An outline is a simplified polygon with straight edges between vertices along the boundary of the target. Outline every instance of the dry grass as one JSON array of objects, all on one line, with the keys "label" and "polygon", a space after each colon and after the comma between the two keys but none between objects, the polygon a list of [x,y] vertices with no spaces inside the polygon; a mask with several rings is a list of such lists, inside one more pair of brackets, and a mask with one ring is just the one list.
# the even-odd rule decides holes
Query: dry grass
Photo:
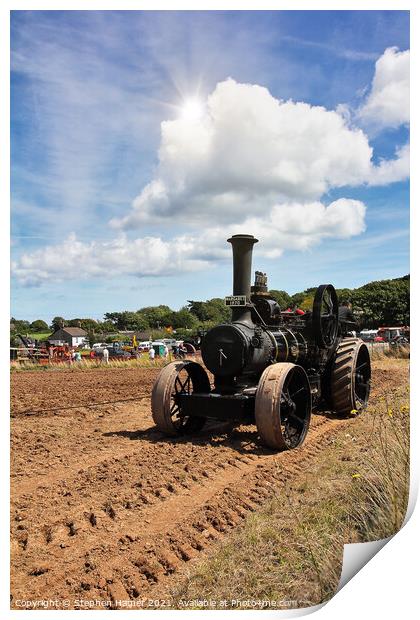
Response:
[{"label": "dry grass", "polygon": [[400,345],[402,346],[397,346],[391,347],[385,353],[386,357],[393,358],[405,359],[409,359],[410,357],[410,345]]},{"label": "dry grass", "polygon": [[[229,542],[222,545],[206,560],[196,565],[189,574],[172,592],[173,607],[178,608],[187,606],[197,608],[203,607],[199,600],[216,601],[215,608],[238,608],[237,600],[245,601],[242,608],[265,608],[264,600],[274,601],[277,608],[305,607],[325,601],[334,595],[341,573],[343,545],[349,542],[364,542],[386,537],[398,531],[404,519],[408,500],[409,480],[409,399],[408,386],[403,386],[393,393],[383,396],[375,406],[353,420],[348,430],[340,432],[311,467],[310,471],[276,489],[276,494],[273,500],[246,520],[243,526],[234,533]],[[394,360],[399,367],[403,360]]]},{"label": "dry grass", "polygon": [[127,368],[161,368],[173,359],[156,358],[153,362],[146,356],[137,359],[119,360],[111,360],[106,364],[99,359],[92,360],[88,359],[72,363],[64,362],[49,364],[40,364],[36,362],[27,361],[19,362],[11,362],[10,367],[12,372],[35,371],[70,371],[86,371],[100,368],[104,369]]},{"label": "dry grass", "polygon": [[387,349],[378,348],[374,348],[368,347],[372,359],[375,360],[386,358],[397,359],[410,359],[410,345],[401,345],[399,346],[391,346]]},{"label": "dry grass", "polygon": [[379,405],[370,412],[368,434],[365,439],[366,444],[372,443],[372,448],[366,451],[366,455],[360,466],[361,473],[358,483],[357,495],[366,498],[354,515],[354,521],[362,541],[374,540],[387,537],[397,532],[401,526],[404,519],[408,502],[410,464],[409,455],[409,388],[406,386],[393,393],[384,395],[380,400]]}]

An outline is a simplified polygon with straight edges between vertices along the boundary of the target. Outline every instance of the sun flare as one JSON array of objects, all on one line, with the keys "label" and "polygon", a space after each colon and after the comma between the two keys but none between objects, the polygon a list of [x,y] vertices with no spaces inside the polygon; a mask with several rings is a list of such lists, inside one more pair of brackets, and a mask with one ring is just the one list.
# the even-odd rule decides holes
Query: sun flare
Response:
[{"label": "sun flare", "polygon": [[197,99],[189,99],[184,101],[181,107],[181,118],[188,121],[194,121],[199,120],[203,116],[204,112],[204,106],[202,102]]}]

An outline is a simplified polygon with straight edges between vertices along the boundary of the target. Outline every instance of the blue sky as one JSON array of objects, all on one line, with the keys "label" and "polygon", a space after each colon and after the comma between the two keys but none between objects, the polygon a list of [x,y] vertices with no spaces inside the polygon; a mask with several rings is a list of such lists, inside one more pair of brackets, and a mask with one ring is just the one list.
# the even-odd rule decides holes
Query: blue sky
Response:
[{"label": "blue sky", "polygon": [[177,309],[189,299],[205,299],[231,292],[231,264],[224,239],[238,230],[261,238],[255,249],[254,267],[267,271],[271,287],[293,292],[328,281],[339,287],[354,287],[375,279],[398,277],[409,272],[408,114],[400,103],[406,101],[409,39],[409,12],[381,11],[212,12],[18,11],[12,12],[12,109],[12,315],[19,318],[50,320],[54,315],[102,318],[105,312],[165,303]]}]

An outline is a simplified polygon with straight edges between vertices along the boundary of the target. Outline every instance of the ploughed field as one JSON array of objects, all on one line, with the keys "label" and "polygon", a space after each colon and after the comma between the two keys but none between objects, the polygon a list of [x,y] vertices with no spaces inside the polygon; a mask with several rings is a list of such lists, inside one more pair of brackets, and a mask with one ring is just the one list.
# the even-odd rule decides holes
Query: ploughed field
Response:
[{"label": "ploughed field", "polygon": [[[150,393],[159,368],[80,370],[12,373],[11,418],[11,579],[12,607],[22,608],[22,601],[64,600],[69,607],[88,608],[93,601],[103,600],[118,608],[119,602],[163,598],[173,582],[195,559],[212,550],[216,541],[224,538],[249,515],[275,494],[282,482],[307,469],[338,431],[357,423],[357,419],[338,419],[328,414],[312,415],[310,431],[301,449],[278,454],[260,446],[255,426],[233,427],[226,423],[208,423],[204,429],[193,437],[178,439],[167,438],[155,429],[150,415]],[[384,367],[380,360],[373,363],[371,403],[406,381],[407,366]]]}]

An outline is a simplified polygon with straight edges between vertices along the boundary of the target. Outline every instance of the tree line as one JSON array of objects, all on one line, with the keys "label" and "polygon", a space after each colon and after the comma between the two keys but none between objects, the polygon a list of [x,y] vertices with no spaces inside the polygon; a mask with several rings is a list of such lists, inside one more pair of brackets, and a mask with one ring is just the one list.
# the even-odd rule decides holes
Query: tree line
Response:
[{"label": "tree line", "polygon": [[[374,281],[360,287],[352,289],[346,288],[336,289],[338,298],[340,304],[346,301],[351,302],[355,314],[362,328],[375,328],[379,326],[410,325],[410,274],[399,278]],[[290,296],[284,291],[270,291],[282,308],[295,305],[305,310],[311,310],[316,290],[316,286]]]},{"label": "tree line", "polygon": [[[68,319],[58,316],[53,319],[49,326],[43,319],[30,322],[11,318],[11,333],[27,334],[52,331],[64,326],[80,327],[90,334],[109,333],[121,331],[163,331],[168,328],[182,333],[209,328],[217,323],[228,322],[231,314],[223,299],[214,298],[206,301],[189,300],[187,304],[176,311],[165,305],[143,307],[135,311],[126,311],[105,313],[102,322],[89,318],[78,318]],[[368,328],[383,325],[392,325],[409,324],[410,320],[410,275],[399,278],[375,281],[354,289],[336,289],[340,303],[346,300],[353,304],[353,308],[359,316],[361,326]],[[283,310],[296,305],[306,310],[311,310],[316,287],[290,295],[286,291],[273,289],[270,293]]]}]

